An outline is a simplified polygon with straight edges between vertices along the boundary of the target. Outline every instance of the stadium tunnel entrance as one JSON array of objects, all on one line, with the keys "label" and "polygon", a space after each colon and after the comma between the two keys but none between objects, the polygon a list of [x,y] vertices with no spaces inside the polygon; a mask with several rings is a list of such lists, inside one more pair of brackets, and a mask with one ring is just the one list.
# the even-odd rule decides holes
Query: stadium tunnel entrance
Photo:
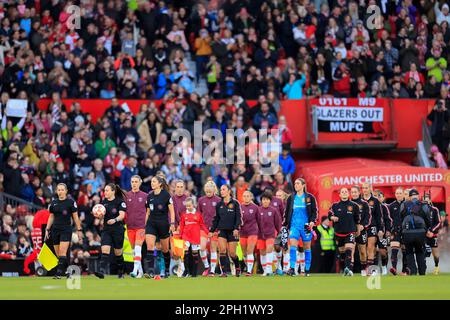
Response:
[{"label": "stadium tunnel entrance", "polygon": [[399,187],[408,188],[414,187],[419,191],[421,195],[425,192],[431,193],[431,198],[433,202],[441,210],[445,210],[448,214],[450,211],[450,170],[431,168],[415,167],[399,161],[375,160],[360,158],[344,158],[340,159],[317,161],[305,161],[297,164],[298,170],[297,176],[305,178],[307,185],[308,191],[315,195],[318,202],[319,212],[319,216],[326,215],[333,202],[339,201],[339,189],[343,187],[350,187],[354,185],[360,185],[365,182],[371,183],[374,189],[379,189],[384,193],[386,199],[394,198],[395,189]]}]

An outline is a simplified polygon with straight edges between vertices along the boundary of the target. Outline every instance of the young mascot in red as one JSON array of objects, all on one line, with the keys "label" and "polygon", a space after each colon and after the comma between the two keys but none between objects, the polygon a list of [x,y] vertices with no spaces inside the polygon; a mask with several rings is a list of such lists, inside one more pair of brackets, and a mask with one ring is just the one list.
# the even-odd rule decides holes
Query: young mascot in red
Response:
[{"label": "young mascot in red", "polygon": [[180,219],[180,236],[185,242],[185,251],[184,262],[185,270],[182,277],[190,277],[188,276],[196,277],[199,260],[199,254],[201,239],[201,231],[208,232],[204,222],[202,214],[196,210],[193,198],[187,198],[185,201],[186,211],[181,214]]}]

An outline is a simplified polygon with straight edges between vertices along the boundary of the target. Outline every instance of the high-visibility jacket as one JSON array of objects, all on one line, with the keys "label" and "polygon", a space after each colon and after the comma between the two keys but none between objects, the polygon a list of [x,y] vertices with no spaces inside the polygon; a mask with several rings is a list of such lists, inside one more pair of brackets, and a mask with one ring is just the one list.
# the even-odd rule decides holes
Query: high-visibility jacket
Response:
[{"label": "high-visibility jacket", "polygon": [[331,226],[327,229],[326,229],[321,225],[320,224],[317,228],[321,236],[320,239],[320,244],[323,251],[335,250],[334,230]]}]

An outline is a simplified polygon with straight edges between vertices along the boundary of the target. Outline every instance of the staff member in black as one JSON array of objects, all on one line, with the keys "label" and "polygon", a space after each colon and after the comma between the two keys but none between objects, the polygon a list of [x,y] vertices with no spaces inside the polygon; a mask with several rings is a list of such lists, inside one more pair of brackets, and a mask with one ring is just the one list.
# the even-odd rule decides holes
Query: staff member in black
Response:
[{"label": "staff member in black", "polygon": [[353,272],[352,270],[353,266],[352,262],[355,243],[355,234],[357,230],[357,225],[359,225],[361,217],[358,204],[350,200],[349,192],[347,188],[341,188],[339,196],[341,200],[333,204],[328,214],[328,218],[335,224],[333,224],[335,231],[335,237],[340,257],[340,263],[345,265],[344,276],[353,276]]},{"label": "staff member in black", "polygon": [[101,247],[100,272],[93,273],[99,278],[103,279],[108,270],[108,262],[112,246],[114,249],[115,260],[117,267],[119,278],[123,278],[124,268],[123,250],[124,234],[125,230],[123,221],[126,213],[126,196],[123,190],[117,185],[110,183],[104,187],[104,199],[100,202],[106,207],[106,212],[103,221],[103,229],[101,235],[102,242]]},{"label": "staff member in black", "polygon": [[221,185],[220,192],[222,199],[216,206],[216,213],[211,226],[209,234],[209,238],[212,238],[214,233],[218,231],[218,239],[221,269],[222,269],[221,277],[226,277],[228,272],[230,271],[229,259],[227,255],[227,247],[228,249],[228,254],[233,261],[235,268],[237,278],[240,274],[239,261],[236,253],[236,249],[238,241],[240,224],[242,224],[241,217],[241,210],[239,202],[235,199],[232,198],[232,193],[230,185]]},{"label": "staff member in black", "polygon": [[367,232],[368,238],[368,249],[367,247],[368,255],[368,267],[375,264],[374,263],[376,252],[376,245],[379,239],[382,239],[384,232],[383,233],[384,228],[383,221],[381,204],[377,198],[373,196],[372,191],[372,186],[368,183],[363,183],[362,185],[363,199],[368,202],[371,212],[372,219]]},{"label": "staff member in black", "polygon": [[402,217],[402,236],[405,244],[407,260],[407,273],[411,275],[416,275],[418,270],[420,275],[425,275],[426,269],[424,245],[425,247],[426,235],[431,235],[430,226],[431,228],[430,217],[423,209],[423,203],[419,199],[419,192],[415,189],[411,189],[409,193],[410,200],[405,202],[403,209],[401,213]]},{"label": "staff member in black", "polygon": [[356,243],[358,247],[359,254],[361,267],[361,275],[366,277],[367,273],[367,231],[371,222],[371,214],[369,205],[366,201],[361,198],[361,192],[359,186],[352,186],[351,189],[351,193],[352,201],[358,204],[361,216],[361,220],[359,225],[357,227],[358,229],[356,235]]},{"label": "staff member in black", "polygon": [[164,178],[155,175],[151,180],[151,186],[154,192],[150,192],[147,198],[146,205],[147,209],[146,220],[146,231],[147,257],[149,268],[145,277],[154,278],[154,262],[156,238],[158,237],[160,242],[165,264],[165,276],[166,278],[170,276],[170,256],[169,245],[170,233],[175,232],[175,212],[172,198],[169,192],[169,188]]},{"label": "staff member in black", "polygon": [[[401,233],[402,225],[401,208],[404,201],[404,190],[400,187],[395,190],[395,196],[396,200],[388,205],[392,220],[392,224],[391,241],[390,240],[391,248],[391,263],[390,274],[397,275],[398,252],[399,252],[402,244]],[[406,272],[406,251],[403,254],[403,272]]]},{"label": "staff member in black", "polygon": [[50,237],[50,238],[54,246],[54,250],[58,257],[58,264],[56,273],[54,278],[59,279],[63,276],[68,265],[68,259],[67,254],[72,237],[72,223],[71,219],[72,217],[77,228],[77,233],[79,238],[82,239],[82,229],[80,220],[78,215],[76,202],[67,196],[68,190],[67,186],[63,183],[59,183],[56,188],[57,198],[52,200],[49,207],[50,214],[45,233],[45,241]]}]

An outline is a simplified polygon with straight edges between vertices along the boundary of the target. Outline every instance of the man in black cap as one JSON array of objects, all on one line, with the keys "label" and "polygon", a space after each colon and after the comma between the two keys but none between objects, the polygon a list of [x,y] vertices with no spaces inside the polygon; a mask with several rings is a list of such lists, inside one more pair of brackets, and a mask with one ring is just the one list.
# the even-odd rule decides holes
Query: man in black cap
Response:
[{"label": "man in black cap", "polygon": [[425,275],[426,268],[425,255],[425,246],[426,234],[430,232],[430,219],[423,209],[423,203],[419,201],[419,192],[415,189],[411,189],[409,193],[410,200],[406,201],[403,209],[401,213],[402,221],[402,237],[406,247],[407,267],[407,273],[411,275],[416,275],[418,270],[420,275]]}]

